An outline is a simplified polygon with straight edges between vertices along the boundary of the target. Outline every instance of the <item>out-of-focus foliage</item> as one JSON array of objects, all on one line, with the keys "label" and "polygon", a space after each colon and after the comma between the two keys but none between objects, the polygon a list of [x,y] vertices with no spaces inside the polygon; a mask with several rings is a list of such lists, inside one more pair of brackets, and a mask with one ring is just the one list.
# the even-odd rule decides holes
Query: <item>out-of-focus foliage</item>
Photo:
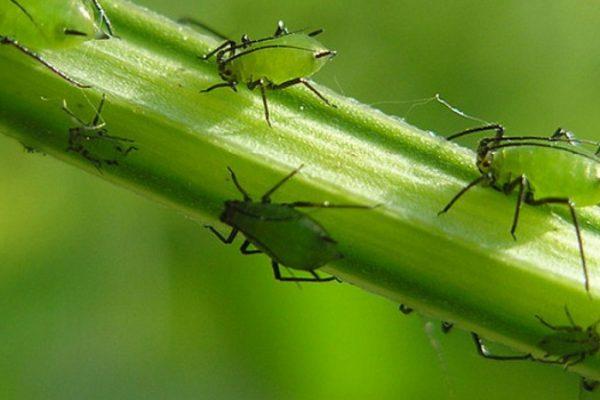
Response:
[{"label": "out-of-focus foliage", "polygon": [[[406,317],[397,312],[396,305],[346,285],[302,285],[302,289],[273,281],[266,257],[241,257],[233,247],[225,247],[199,226],[170,211],[42,155],[24,153],[19,144],[0,135],[1,174],[0,201],[0,344],[0,394],[2,398],[87,399],[127,398],[296,399],[346,398],[409,399],[574,399],[578,393],[578,378],[557,368],[523,363],[496,363],[478,358],[466,333],[456,331],[443,337],[437,324],[416,316]],[[595,111],[599,91],[597,43],[600,6],[591,2],[562,0],[550,2],[403,1],[399,2],[230,0],[217,2],[138,0],[144,4],[173,17],[191,15],[236,38],[244,32],[256,37],[271,33],[280,18],[292,28],[327,28],[322,41],[340,54],[315,80],[390,113],[403,116],[409,108],[403,101],[440,94],[469,113],[504,123],[512,132],[546,134],[560,125],[584,138],[600,139],[594,128],[600,125],[600,114]],[[472,124],[433,104],[413,110],[407,119],[421,127],[448,133]]]}]

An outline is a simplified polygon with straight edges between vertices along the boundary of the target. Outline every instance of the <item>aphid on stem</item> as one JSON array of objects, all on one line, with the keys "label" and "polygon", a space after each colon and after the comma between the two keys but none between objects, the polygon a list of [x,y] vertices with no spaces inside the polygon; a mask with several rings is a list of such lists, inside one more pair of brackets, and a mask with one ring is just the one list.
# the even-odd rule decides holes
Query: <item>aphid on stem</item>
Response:
[{"label": "aphid on stem", "polygon": [[[531,354],[511,355],[499,355],[493,354],[487,349],[479,335],[474,332],[471,334],[477,350],[478,354],[485,358],[502,361],[521,360],[528,360],[548,364],[556,364],[563,365],[565,369],[582,362],[588,357],[595,355],[600,349],[600,335],[597,330],[600,320],[593,323],[585,329],[575,323],[573,318],[566,305],[564,310],[570,325],[563,326],[550,324],[538,315],[534,316],[546,327],[554,332],[543,337],[538,344],[539,348],[544,351],[543,357],[536,357]],[[584,390],[591,391],[595,389],[598,383],[592,380],[582,378],[581,386]]]},{"label": "aphid on stem", "polygon": [[[243,195],[243,200],[229,200],[224,202],[225,208],[220,217],[221,222],[233,227],[227,237],[218,232],[213,226],[206,225],[224,244],[231,244],[240,232],[246,237],[240,248],[241,253],[245,255],[264,253],[270,257],[274,276],[278,281],[309,282],[323,282],[336,280],[335,277],[320,277],[315,270],[327,263],[344,257],[337,248],[337,243],[328,233],[324,227],[307,214],[299,210],[303,208],[324,208],[369,209],[374,207],[359,205],[337,205],[326,202],[322,203],[299,201],[288,203],[272,203],[270,196],[301,170],[301,165],[282,179],[264,194],[259,201],[253,201],[248,193],[241,185],[232,169],[228,168],[232,180],[236,188]],[[279,265],[308,272],[313,277],[283,277]],[[252,245],[257,249],[248,249]]]},{"label": "aphid on stem", "polygon": [[[597,143],[583,140],[575,139],[571,133],[560,128],[550,137],[530,136],[504,137],[504,127],[496,123],[469,129],[450,136],[446,139],[451,140],[468,135],[489,131],[496,131],[495,135],[481,139],[478,146],[476,164],[481,174],[455,195],[439,214],[447,212],[463,194],[477,185],[489,186],[508,195],[518,188],[518,196],[511,229],[511,234],[515,240],[520,211],[523,203],[536,206],[547,204],[558,204],[566,206],[569,210],[575,230],[583,272],[585,291],[590,291],[589,276],[582,237],[576,212],[576,208],[596,205],[600,203],[600,160],[598,156],[599,148]],[[595,145],[597,147],[591,152],[580,145]]]},{"label": "aphid on stem", "polygon": [[76,115],[69,109],[65,100],[63,100],[63,110],[76,121],[80,124],[78,126],[69,128],[68,146],[67,151],[76,152],[89,161],[101,172],[101,168],[103,163],[107,165],[118,165],[117,159],[105,159],[93,154],[88,147],[89,144],[103,142],[110,143],[113,150],[119,153],[122,157],[127,156],[132,150],[138,150],[137,146],[129,145],[124,145],[135,142],[133,140],[126,138],[109,135],[105,122],[101,121],[101,115],[105,102],[106,96],[103,94],[95,114],[91,122],[85,122]]},{"label": "aphid on stem", "polygon": [[201,23],[192,19],[186,18],[179,21],[197,25],[222,38],[225,42],[202,57],[205,61],[215,56],[219,74],[223,81],[201,91],[208,92],[218,88],[229,88],[237,92],[237,84],[245,84],[249,90],[260,88],[266,121],[271,126],[270,116],[266,91],[271,90],[281,90],[295,85],[302,84],[328,105],[335,107],[306,79],[319,71],[325,63],[335,56],[336,52],[328,49],[314,38],[324,31],[320,29],[305,34],[303,30],[290,32],[280,20],[273,36],[252,40],[247,35],[243,35],[239,43],[227,38]]},{"label": "aphid on stem", "polygon": [[[24,54],[36,60],[54,73],[70,83],[82,88],[91,87],[76,81],[39,55],[38,51],[48,49],[61,49],[75,46],[89,40],[98,39],[107,39],[113,35],[113,30],[109,19],[98,0],[5,0],[0,3],[0,45],[8,45],[14,47]],[[103,24],[106,28],[108,34],[102,30]]]}]

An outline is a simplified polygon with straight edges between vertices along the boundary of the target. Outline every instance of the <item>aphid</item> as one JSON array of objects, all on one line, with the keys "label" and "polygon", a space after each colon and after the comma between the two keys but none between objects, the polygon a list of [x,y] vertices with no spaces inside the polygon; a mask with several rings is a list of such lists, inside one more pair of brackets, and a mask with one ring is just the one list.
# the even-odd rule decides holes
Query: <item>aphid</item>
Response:
[{"label": "aphid", "polygon": [[[37,51],[47,49],[59,49],[75,46],[89,40],[96,39],[106,39],[113,35],[112,26],[98,0],[4,0],[0,2],[0,45],[11,45],[26,55],[36,60],[65,80],[79,87],[85,88],[91,87],[75,81],[39,55]],[[103,24],[107,27],[107,35],[102,29]]]},{"label": "aphid", "polygon": [[[545,326],[555,332],[543,337],[538,345],[545,353],[541,358],[535,357],[531,354],[513,355],[509,356],[503,355],[495,355],[489,352],[479,336],[473,332],[472,335],[477,350],[480,355],[485,358],[504,361],[509,360],[529,360],[549,364],[560,364],[567,368],[583,361],[588,357],[592,356],[600,350],[600,335],[597,330],[597,327],[600,323],[600,319],[584,329],[575,323],[567,307],[565,305],[565,313],[569,321],[570,325],[564,326],[556,326],[547,322],[541,317],[536,314],[536,318]],[[595,389],[597,382],[583,378],[582,383],[582,388],[586,390],[591,391]]]},{"label": "aphid", "polygon": [[571,133],[559,128],[551,137],[530,136],[504,137],[504,129],[501,125],[493,124],[466,130],[450,136],[446,139],[452,140],[463,136],[480,132],[494,130],[495,136],[486,137],[480,140],[477,150],[477,159],[476,163],[481,175],[457,193],[439,214],[447,212],[462,195],[477,185],[489,186],[508,195],[518,188],[518,196],[511,229],[511,234],[515,240],[520,211],[523,203],[537,206],[545,204],[561,204],[568,207],[574,224],[585,282],[585,288],[589,293],[589,278],[581,234],[575,208],[600,204],[600,159],[596,153],[580,146],[597,143],[574,139]]},{"label": "aphid", "polygon": [[[228,87],[237,92],[237,84],[245,84],[251,90],[259,87],[262,97],[266,121],[271,127],[266,91],[283,89],[299,84],[304,85],[329,106],[334,106],[306,79],[320,70],[325,63],[335,56],[336,52],[328,49],[318,42],[314,37],[322,33],[322,29],[307,33],[300,31],[289,32],[280,20],[273,36],[255,40],[251,40],[247,35],[243,35],[239,43],[224,37],[225,42],[202,58],[206,61],[215,55],[219,73],[224,82],[216,84],[201,91],[206,92],[219,88]],[[216,31],[205,27],[215,34]]]},{"label": "aphid", "polygon": [[67,106],[66,101],[63,101],[63,110],[75,120],[79,123],[79,126],[69,128],[68,146],[66,150],[78,153],[93,164],[101,172],[102,163],[109,165],[118,165],[118,161],[114,159],[106,159],[93,155],[87,146],[92,143],[98,143],[102,141],[110,144],[112,149],[117,152],[123,157],[128,155],[132,151],[138,148],[132,145],[125,145],[125,143],[133,143],[134,141],[126,138],[108,135],[105,122],[101,121],[101,115],[105,102],[105,97],[104,93],[95,114],[91,122],[87,123],[74,114]]},{"label": "aphid", "polygon": [[580,363],[586,358],[595,354],[600,350],[600,335],[597,330],[600,319],[584,329],[575,323],[567,307],[565,307],[565,312],[570,324],[566,326],[556,326],[547,322],[541,317],[536,315],[536,318],[545,326],[555,332],[544,337],[539,344],[540,348],[545,351],[544,360],[543,362],[561,364],[567,367]]},{"label": "aphid", "polygon": [[[240,184],[233,170],[228,167],[234,185],[243,196],[243,200],[229,200],[224,202],[225,208],[220,217],[221,222],[233,227],[227,238],[210,225],[206,225],[224,244],[231,244],[240,232],[246,237],[240,248],[241,253],[245,255],[264,253],[270,257],[274,276],[278,281],[309,282],[322,282],[335,280],[335,277],[320,277],[315,270],[325,264],[343,257],[337,247],[337,243],[318,222],[298,209],[303,208],[350,208],[367,209],[373,207],[358,205],[339,205],[301,201],[289,203],[272,203],[270,197],[277,190],[303,168],[300,166],[286,176],[263,195],[260,201],[253,201],[247,192]],[[308,272],[313,277],[282,277],[279,265]],[[257,249],[248,249],[251,244]]]}]

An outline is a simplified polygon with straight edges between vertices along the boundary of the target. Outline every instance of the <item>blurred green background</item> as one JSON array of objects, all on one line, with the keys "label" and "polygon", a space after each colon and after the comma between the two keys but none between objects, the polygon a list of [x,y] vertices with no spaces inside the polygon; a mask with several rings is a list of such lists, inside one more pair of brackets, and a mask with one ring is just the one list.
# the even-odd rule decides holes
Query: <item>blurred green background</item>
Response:
[{"label": "blurred green background", "polygon": [[[303,285],[301,289],[274,281],[266,257],[242,257],[234,247],[225,247],[202,228],[179,214],[42,155],[27,155],[18,143],[0,135],[0,153],[4,167],[0,172],[0,318],[0,398],[5,399],[456,399],[575,399],[579,397],[578,377],[558,368],[524,363],[499,363],[478,358],[467,334],[457,330],[443,337],[437,321],[399,314],[397,305],[347,285]],[[314,80],[402,118],[409,108],[405,101],[439,94],[470,114],[505,124],[511,133],[549,134],[560,125],[582,137],[600,140],[598,106],[600,55],[600,5],[598,1],[478,1],[404,0],[400,1],[242,0],[200,1],[137,0],[147,6],[173,17],[193,16],[236,38],[245,32],[256,38],[271,33],[280,18],[292,28],[327,28],[321,40],[340,53]],[[423,128],[449,133],[474,124],[433,103],[413,110],[407,120]]]}]

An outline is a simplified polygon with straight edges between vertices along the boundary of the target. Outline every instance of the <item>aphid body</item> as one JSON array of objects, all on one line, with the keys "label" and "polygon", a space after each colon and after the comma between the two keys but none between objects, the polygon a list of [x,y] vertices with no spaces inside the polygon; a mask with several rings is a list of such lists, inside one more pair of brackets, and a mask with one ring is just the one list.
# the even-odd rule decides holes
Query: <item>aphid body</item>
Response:
[{"label": "aphid body", "polygon": [[329,262],[343,257],[337,248],[337,243],[332,239],[321,225],[307,215],[296,209],[293,205],[283,204],[262,203],[235,200],[225,202],[225,210],[221,216],[221,221],[234,228],[240,230],[253,245],[280,264],[294,269],[310,271],[316,269]]},{"label": "aphid body", "polygon": [[112,28],[109,21],[97,0],[1,0],[0,5],[0,44],[10,45],[38,61],[66,80],[76,85],[86,87],[74,81],[42,58],[35,52],[47,49],[60,49],[76,46],[88,40],[110,38],[102,29],[102,22],[106,25],[108,33],[112,35]]},{"label": "aphid body", "polygon": [[67,151],[78,153],[84,158],[89,161],[101,172],[102,164],[111,165],[119,165],[118,160],[113,157],[109,158],[102,157],[96,154],[109,152],[113,155],[124,157],[128,155],[131,151],[138,150],[137,146],[132,146],[133,140],[108,134],[105,122],[101,121],[101,115],[106,99],[104,93],[92,121],[86,122],[73,113],[68,107],[66,101],[63,101],[63,110],[79,125],[69,128],[68,144]]},{"label": "aphid body", "polygon": [[565,312],[571,325],[561,326],[555,326],[550,324],[539,316],[536,316],[542,324],[554,331],[554,332],[544,337],[539,343],[540,348],[545,352],[544,358],[542,362],[562,364],[568,366],[581,362],[586,358],[595,354],[600,350],[600,335],[596,329],[600,321],[595,322],[585,329],[575,323],[568,309],[565,306]]},{"label": "aphid body", "polygon": [[[473,187],[480,184],[490,186],[508,195],[518,188],[518,195],[511,232],[514,238],[519,219],[520,210],[523,203],[536,206],[546,204],[561,204],[569,207],[577,238],[584,275],[585,289],[589,292],[589,279],[581,234],[575,208],[595,205],[600,203],[600,163],[598,143],[574,139],[572,134],[560,128],[550,137],[529,136],[505,137],[503,126],[495,124],[471,129],[449,136],[450,140],[466,135],[489,130],[496,130],[496,136],[483,138],[478,145],[476,163],[481,175],[457,193],[439,214],[447,212],[460,197]],[[583,146],[591,144],[596,145],[595,152]]]},{"label": "aphid body", "polygon": [[[217,88],[228,87],[235,91],[238,84],[245,84],[251,91],[258,86],[261,91],[266,119],[270,126],[269,110],[266,95],[266,90],[277,90],[300,84],[304,85],[328,105],[333,105],[311,85],[307,78],[319,71],[323,65],[335,55],[335,51],[329,50],[313,37],[323,32],[322,30],[306,33],[301,31],[289,32],[280,20],[276,31],[273,36],[256,40],[249,39],[247,35],[243,36],[240,43],[228,39],[220,46],[206,55],[203,59],[208,59],[215,54],[220,77],[226,82],[214,85],[202,91],[207,92]],[[204,27],[201,23],[194,22],[194,23]]]},{"label": "aphid body", "polygon": [[[270,196],[301,169],[299,168],[289,174],[263,195],[260,202],[253,201],[239,183],[235,174],[229,169],[233,182],[243,196],[243,200],[229,200],[225,202],[225,208],[219,219],[233,229],[227,238],[223,236],[211,226],[207,226],[223,243],[231,244],[239,232],[246,237],[239,250],[244,254],[266,253],[271,259],[275,278],[282,281],[332,281],[334,277],[322,278],[314,271],[331,261],[343,258],[337,247],[337,242],[330,236],[323,226],[298,208],[371,208],[366,206],[356,205],[335,205],[327,203],[298,202],[288,203],[271,203]],[[282,277],[278,265],[309,272],[313,278]],[[248,250],[249,245],[255,246],[257,250]]]}]

